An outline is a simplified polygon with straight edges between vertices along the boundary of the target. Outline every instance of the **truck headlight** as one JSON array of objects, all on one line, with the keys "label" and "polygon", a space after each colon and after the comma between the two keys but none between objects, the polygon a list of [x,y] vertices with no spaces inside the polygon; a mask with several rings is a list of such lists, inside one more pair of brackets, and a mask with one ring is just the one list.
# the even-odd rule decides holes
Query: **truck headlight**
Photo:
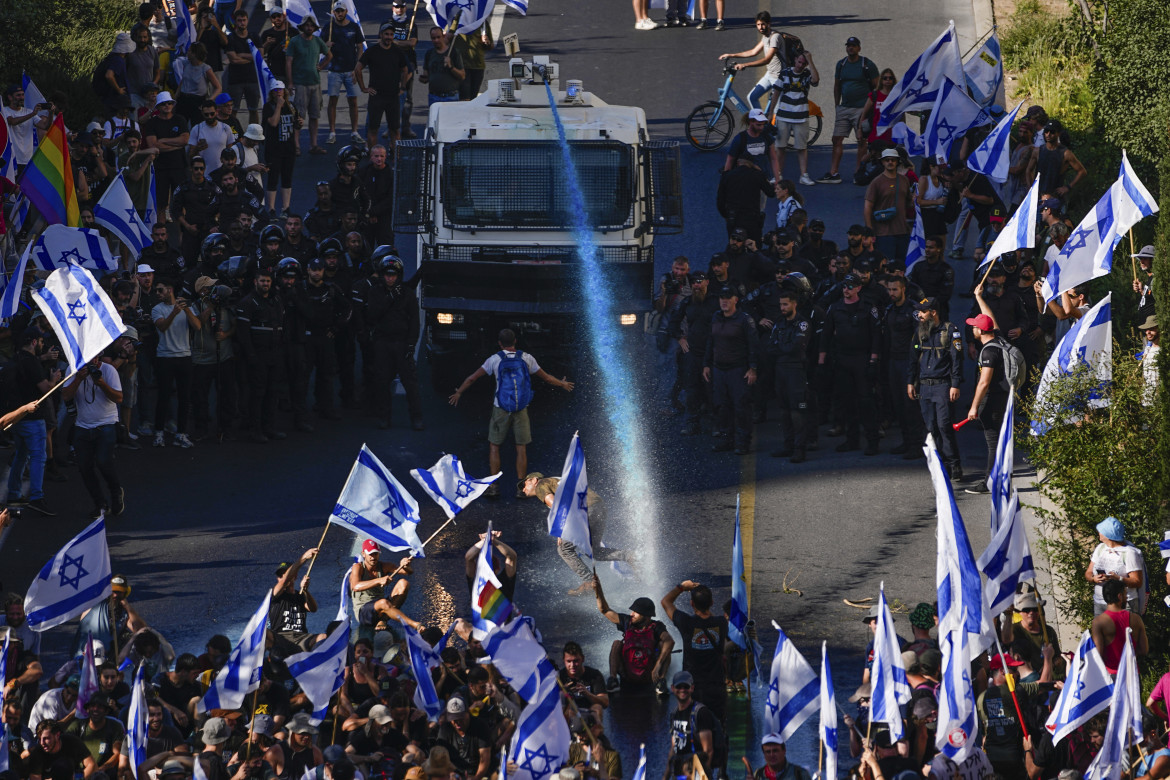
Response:
[{"label": "truck headlight", "polygon": [[455,313],[445,313],[441,312],[436,314],[436,320],[439,325],[447,325],[462,324],[464,321],[464,315]]},{"label": "truck headlight", "polygon": [[634,313],[620,314],[620,324],[623,326],[632,326],[637,324],[638,315]]}]

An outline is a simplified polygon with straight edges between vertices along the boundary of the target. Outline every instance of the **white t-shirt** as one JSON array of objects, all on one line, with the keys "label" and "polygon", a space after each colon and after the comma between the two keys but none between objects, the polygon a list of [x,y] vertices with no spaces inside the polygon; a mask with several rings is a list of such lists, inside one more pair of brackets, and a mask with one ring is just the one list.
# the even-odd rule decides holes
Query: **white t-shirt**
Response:
[{"label": "white t-shirt", "polygon": [[[495,352],[482,364],[481,368],[489,375],[496,379],[496,392],[499,388],[499,380],[496,372],[502,360],[499,352]],[[531,354],[521,351],[521,358],[528,368],[530,376],[535,374],[541,370],[536,360]],[[515,357],[517,350],[504,350],[505,354],[509,357]],[[493,405],[498,407],[499,405],[494,392],[493,397]]]},{"label": "white t-shirt", "polygon": [[[1128,544],[1112,548],[1101,542],[1092,553],[1091,560],[1095,572],[1102,570],[1107,574],[1115,574],[1122,577],[1136,571],[1140,571],[1144,569],[1140,551],[1134,546]],[[1094,602],[1099,605],[1104,605],[1102,594],[1102,585],[1096,584],[1094,590]],[[1127,588],[1127,600],[1133,601],[1138,599],[1137,589]]]},{"label": "white t-shirt", "polygon": [[[118,423],[118,406],[108,398],[92,377],[88,376],[81,381],[74,399],[77,411],[77,427],[91,429],[106,425]],[[120,377],[116,369],[110,364],[103,362],[100,365],[102,380],[114,390],[121,391]]]},{"label": "white t-shirt", "polygon": [[131,117],[122,118],[116,117],[112,117],[106,121],[104,125],[106,139],[119,139],[123,133],[131,129],[136,130],[140,130],[138,123]]},{"label": "white t-shirt", "polygon": [[1159,345],[1147,344],[1142,356],[1142,366],[1145,389],[1143,397],[1143,403],[1148,406],[1153,405],[1160,380],[1157,366],[1158,356],[1160,349]]},{"label": "white t-shirt", "polygon": [[[158,329],[159,341],[155,356],[162,358],[179,357],[191,357],[191,351],[187,316],[183,313],[179,313],[171,322],[171,326],[167,330]],[[156,321],[167,318],[175,306],[163,303],[157,303],[152,310],[152,320]]]},{"label": "white t-shirt", "polygon": [[931,762],[929,775],[932,779],[943,780],[951,780],[957,776],[961,780],[982,780],[993,775],[994,771],[986,754],[981,748],[973,747],[962,764],[957,765],[944,754],[938,753]]},{"label": "white t-shirt", "polygon": [[[16,125],[9,123],[8,128],[8,136],[12,145],[15,163],[19,165],[27,165],[34,152],[34,125],[37,119],[33,118]],[[4,105],[0,110],[6,122],[12,118],[25,116],[33,110],[29,106],[19,109],[14,109]]]},{"label": "white t-shirt", "polygon": [[206,175],[209,175],[221,165],[221,154],[224,148],[231,145],[236,141],[233,131],[227,124],[217,121],[213,127],[204,122],[197,123],[191,130],[189,137],[188,145],[193,148],[201,140],[207,141],[207,148],[198,153],[206,163]]}]

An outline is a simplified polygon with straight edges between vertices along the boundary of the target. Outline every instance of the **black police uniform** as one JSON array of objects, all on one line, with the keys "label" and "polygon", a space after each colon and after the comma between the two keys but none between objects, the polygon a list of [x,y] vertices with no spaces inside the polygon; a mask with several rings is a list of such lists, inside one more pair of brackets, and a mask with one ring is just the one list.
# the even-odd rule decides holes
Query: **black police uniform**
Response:
[{"label": "black police uniform", "polygon": [[793,457],[796,462],[803,461],[808,439],[808,431],[811,419],[808,413],[807,351],[812,330],[811,323],[797,313],[792,319],[780,318],[776,320],[768,340],[767,349],[775,364],[775,388],[779,403],[779,424],[783,448],[772,454],[778,457]]},{"label": "black police uniform", "polygon": [[307,211],[303,220],[306,232],[314,239],[320,241],[333,234],[339,229],[341,221],[341,211],[334,202],[329,209],[323,209],[320,205],[316,205]]},{"label": "black police uniform", "polygon": [[927,297],[934,297],[939,308],[938,313],[941,322],[949,320],[949,303],[954,290],[955,276],[953,267],[942,259],[932,264],[925,259],[917,263],[909,270],[907,276],[908,280],[919,286]]},{"label": "black police uniform", "polygon": [[392,228],[392,216],[394,176],[394,170],[389,161],[380,170],[369,164],[359,170],[357,177],[368,198],[369,204],[366,214],[370,222],[366,232],[366,238],[374,246],[394,243],[394,232]]},{"label": "black police uniform", "polygon": [[688,351],[683,354],[683,385],[685,393],[685,420],[684,435],[695,435],[700,433],[702,407],[714,408],[710,384],[704,381],[702,371],[714,315],[719,312],[718,298],[708,294],[702,301],[696,301],[693,295],[684,300],[684,305],[673,310],[679,322],[671,327],[680,331],[688,342]]},{"label": "black police uniform", "polygon": [[277,290],[271,289],[266,298],[254,292],[244,297],[237,306],[237,337],[243,358],[249,386],[249,419],[246,424],[249,428],[258,426],[259,432],[268,437],[284,438],[284,434],[276,431],[276,388],[284,369],[284,307]]},{"label": "black police uniform", "polygon": [[801,245],[797,253],[801,257],[810,262],[816,267],[819,276],[824,276],[828,274],[828,262],[837,256],[838,250],[836,243],[828,240],[822,239],[818,244],[810,240]]},{"label": "black police uniform", "polygon": [[173,285],[178,285],[181,281],[181,277],[186,265],[183,255],[168,244],[159,252],[152,243],[143,250],[138,261],[141,264],[149,265],[155,272],[154,279],[156,283],[164,280]]},{"label": "black police uniform", "polygon": [[933,436],[952,479],[961,478],[962,472],[959,451],[951,416],[950,388],[960,388],[963,378],[962,338],[958,327],[947,321],[932,327],[924,340],[916,330],[911,343],[911,358],[907,363],[906,385],[917,387],[920,413],[927,433]]},{"label": "black police uniform", "polygon": [[421,398],[414,356],[414,351],[420,332],[418,303],[416,297],[410,294],[401,282],[389,289],[379,277],[360,280],[354,287],[353,298],[355,327],[363,344],[363,358],[368,344],[371,360],[373,385],[377,394],[376,407],[385,427],[390,426],[395,377],[400,379],[405,391],[412,425],[418,428],[422,425]]},{"label": "black police uniform", "polygon": [[729,238],[736,229],[743,228],[749,238],[760,244],[765,220],[765,215],[761,207],[764,199],[775,196],[775,188],[768,182],[768,178],[760,169],[750,166],[736,165],[722,174],[717,188],[716,205],[719,214],[724,218]]},{"label": "black police uniform", "polygon": [[315,370],[315,406],[325,419],[339,419],[334,400],[333,385],[338,373],[336,339],[341,331],[347,328],[351,315],[350,299],[335,285],[324,281],[314,286],[311,281],[304,281],[300,288],[305,324],[306,363],[305,370],[306,389],[309,374]]},{"label": "black police uniform", "polygon": [[283,280],[278,279],[278,288],[284,311],[283,331],[285,339],[285,376],[287,380],[288,400],[294,415],[294,424],[297,430],[312,432],[312,426],[307,419],[307,406],[308,376],[306,352],[306,319],[304,307],[305,302],[298,290],[299,282],[295,280],[291,286],[285,286]]},{"label": "black police uniform", "polygon": [[846,441],[837,451],[846,451],[858,448],[860,428],[864,427],[868,445],[866,453],[876,454],[878,445],[878,424],[874,388],[878,378],[878,364],[874,356],[879,355],[881,335],[880,319],[877,308],[861,300],[850,304],[842,300],[831,305],[827,310],[821,350],[832,357],[833,402],[846,429]]},{"label": "black police uniform", "polygon": [[891,410],[900,427],[902,438],[901,444],[891,450],[891,454],[904,454],[907,459],[922,457],[921,447],[924,441],[924,432],[920,414],[914,407],[906,391],[906,379],[909,370],[908,365],[911,359],[911,346],[918,328],[918,322],[912,302],[907,297],[900,306],[891,303],[885,310],[883,331],[884,365],[888,398]]},{"label": "black police uniform", "polygon": [[729,246],[721,255],[729,260],[728,271],[728,283],[744,292],[751,292],[761,285],[773,279],[775,275],[774,265],[761,253],[744,249],[736,250]]},{"label": "black police uniform", "polygon": [[181,232],[181,251],[187,266],[193,265],[199,256],[202,241],[210,232],[218,209],[219,189],[211,180],[206,179],[197,185],[194,181],[189,180],[177,186],[174,192],[170,206],[172,214],[183,216],[184,220],[195,228],[195,232],[190,232],[184,228]]},{"label": "black police uniform", "polygon": [[715,404],[718,414],[718,429],[727,437],[726,441],[715,445],[715,450],[730,450],[734,446],[738,452],[750,451],[752,418],[751,409],[751,392],[745,375],[749,369],[758,369],[758,339],[754,320],[742,310],[728,317],[719,311],[712,316],[710,337],[705,352],[704,367],[711,369]]},{"label": "black police uniform", "polygon": [[318,248],[316,242],[311,239],[306,235],[302,235],[301,239],[295,243],[291,242],[286,236],[279,251],[282,257],[290,257],[297,260],[303,267],[312,259],[318,257]]},{"label": "black police uniform", "polygon": [[262,212],[263,202],[242,187],[237,185],[236,192],[232,193],[221,191],[216,202],[216,220],[221,231],[226,231],[231,223],[235,221],[242,213],[248,213],[254,216]]},{"label": "black police uniform", "polygon": [[344,181],[341,174],[337,175],[330,183],[334,206],[340,212],[353,211],[360,215],[363,219],[370,209],[370,200],[356,172],[348,181]]}]

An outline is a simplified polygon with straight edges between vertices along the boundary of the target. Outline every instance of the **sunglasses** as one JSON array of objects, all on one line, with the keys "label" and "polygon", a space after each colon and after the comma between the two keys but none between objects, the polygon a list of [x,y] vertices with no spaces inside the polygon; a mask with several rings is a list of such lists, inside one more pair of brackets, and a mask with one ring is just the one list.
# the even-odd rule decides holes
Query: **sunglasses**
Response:
[{"label": "sunglasses", "polygon": [[1039,612],[1038,608],[1029,608],[1020,610],[1021,613],[1030,614],[1038,613]]},{"label": "sunglasses", "polygon": [[679,690],[690,690],[692,686],[688,684],[678,684],[673,686],[674,689]]}]

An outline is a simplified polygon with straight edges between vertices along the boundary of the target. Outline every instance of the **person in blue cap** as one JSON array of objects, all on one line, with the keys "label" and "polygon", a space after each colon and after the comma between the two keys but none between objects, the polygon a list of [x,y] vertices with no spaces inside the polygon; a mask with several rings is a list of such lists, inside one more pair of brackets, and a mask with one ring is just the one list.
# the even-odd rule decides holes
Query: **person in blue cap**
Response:
[{"label": "person in blue cap", "polygon": [[1107,608],[1102,593],[1102,584],[1109,580],[1118,580],[1127,586],[1127,602],[1129,609],[1140,614],[1144,611],[1146,599],[1145,577],[1146,573],[1143,557],[1139,549],[1126,541],[1124,526],[1116,517],[1107,517],[1096,526],[1101,543],[1093,551],[1085,576],[1088,581],[1094,583],[1094,614],[1099,615]]}]

